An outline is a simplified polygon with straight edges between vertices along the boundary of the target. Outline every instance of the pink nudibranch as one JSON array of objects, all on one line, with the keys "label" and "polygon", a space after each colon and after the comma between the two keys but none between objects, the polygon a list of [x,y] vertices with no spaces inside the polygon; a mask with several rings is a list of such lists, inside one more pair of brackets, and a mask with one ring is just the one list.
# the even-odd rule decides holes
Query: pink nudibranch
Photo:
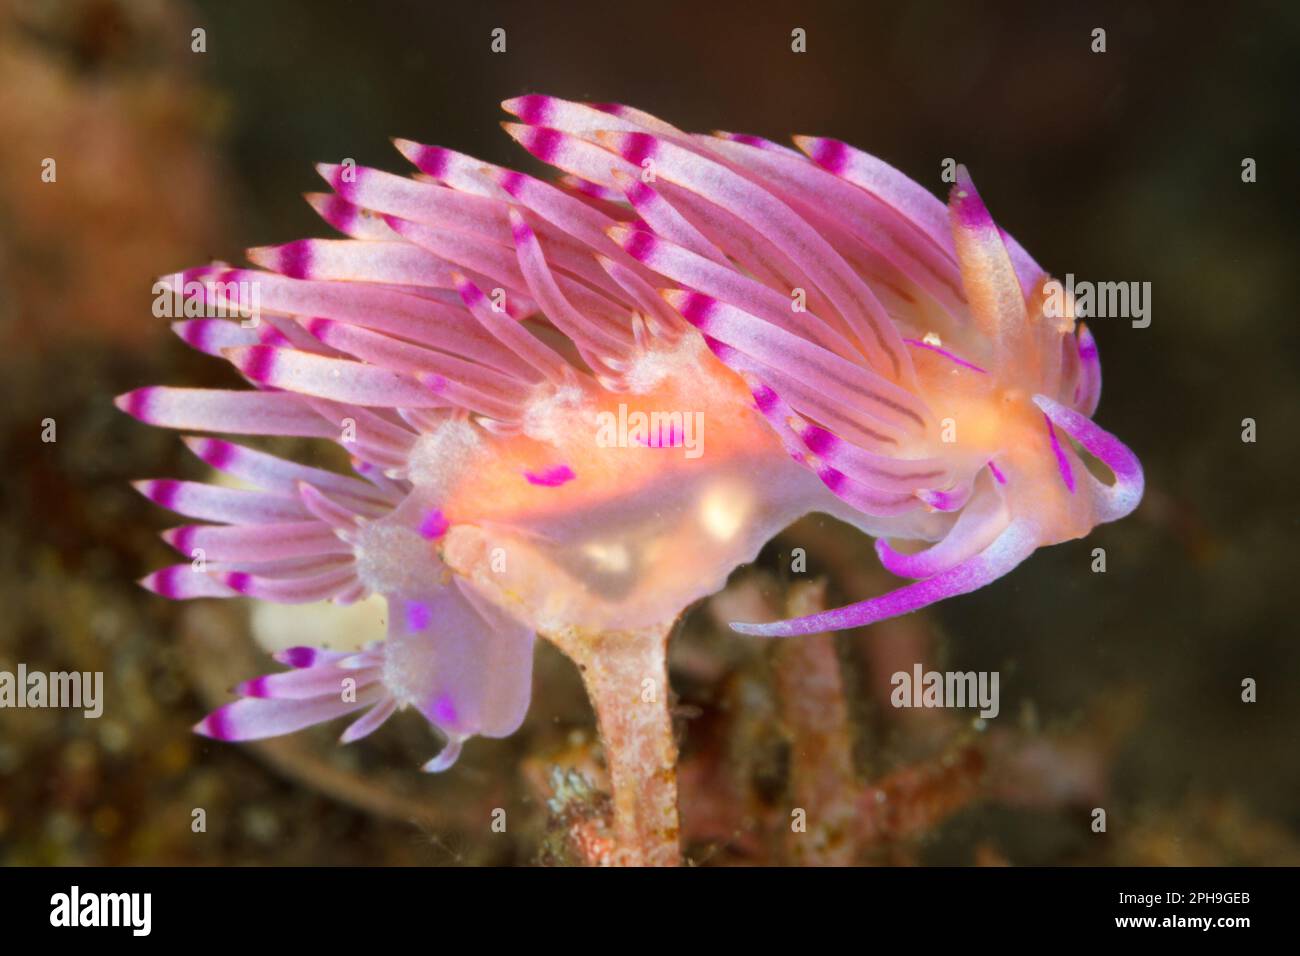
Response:
[{"label": "pink nudibranch", "polygon": [[144,584],[169,598],[240,596],[290,603],[387,598],[390,636],[355,653],[298,647],[279,658],[295,669],[251,681],[196,729],[223,740],[265,737],[363,710],[343,739],[364,737],[400,707],[417,708],[449,741],[427,769],[448,767],[468,736],[511,734],[528,706],[533,636],[599,634],[662,625],[716,589],[783,527],[807,512],[827,512],[873,536],[886,569],[916,581],[888,594],[802,619],[732,627],[750,635],[794,635],[869,624],[992,583],[1040,547],[1073,539],[1134,510],[1143,493],[1142,469],[1132,452],[1091,421],[1101,390],[1096,344],[1084,326],[1046,314],[1043,269],[995,224],[963,168],[947,205],[882,161],[835,140],[796,136],[799,151],[747,135],[690,135],[633,108],[528,95],[506,102],[508,134],[562,174],[554,183],[486,164],[451,150],[396,141],[422,175],[407,178],[359,166],[320,166],[333,192],[307,198],[344,237],[249,250],[258,271],[217,264],[173,276],[167,287],[187,308],[175,331],[196,348],[230,361],[254,387],[243,392],[159,387],[124,394],[118,405],[147,423],[193,431],[312,437],[337,442],[353,457],[354,476],[303,466],[218,438],[187,438],[199,458],[245,483],[238,489],[175,480],[139,483],[152,500],[200,522],[164,534],[188,561],[149,575]]}]

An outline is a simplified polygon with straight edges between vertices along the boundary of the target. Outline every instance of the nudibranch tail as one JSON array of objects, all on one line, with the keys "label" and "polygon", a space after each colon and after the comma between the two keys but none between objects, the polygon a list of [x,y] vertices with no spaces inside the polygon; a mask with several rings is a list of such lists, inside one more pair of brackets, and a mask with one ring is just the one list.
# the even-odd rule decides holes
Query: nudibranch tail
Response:
[{"label": "nudibranch tail", "polygon": [[223,741],[253,740],[276,736],[363,711],[343,732],[339,742],[350,743],[370,735],[398,710],[410,707],[421,713],[446,740],[443,750],[423,766],[428,772],[448,769],[460,754],[464,740],[473,735],[504,737],[517,730],[526,710],[531,677],[532,635],[528,629],[508,620],[454,586],[390,603],[391,622],[388,637],[354,652],[328,651],[298,646],[276,654],[276,660],[294,670],[258,677],[235,688],[240,699],[213,712],[195,727],[197,733]]}]

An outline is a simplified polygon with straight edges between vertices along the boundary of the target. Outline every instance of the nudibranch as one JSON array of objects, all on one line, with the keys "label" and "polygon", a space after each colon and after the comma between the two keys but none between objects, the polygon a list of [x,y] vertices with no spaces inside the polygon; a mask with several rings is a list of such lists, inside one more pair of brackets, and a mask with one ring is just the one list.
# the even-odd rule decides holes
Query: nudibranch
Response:
[{"label": "nudibranch", "polygon": [[331,190],[307,199],[342,236],[249,250],[255,270],[216,264],[182,273],[163,284],[188,315],[173,326],[183,341],[231,363],[252,387],[236,391],[149,387],[119,397],[119,407],[147,423],[199,433],[316,438],[343,446],[355,474],[304,466],[216,436],[186,438],[198,458],[239,481],[238,488],[163,479],[138,486],[153,501],[199,522],[164,533],[186,561],[151,574],[143,583],[168,598],[244,597],[289,603],[387,598],[388,636],[357,651],[299,647],[278,655],[292,669],[252,680],[197,728],[216,739],[257,739],[354,713],[343,740],[362,738],[400,708],[418,709],[448,742],[428,769],[449,766],[469,736],[511,734],[527,708],[535,634],[564,645],[668,625],[800,515],[823,511],[872,535],[885,568],[914,582],[860,603],[791,621],[732,625],[744,634],[793,635],[864,625],[990,584],[1041,546],[1071,540],[1132,511],[1142,495],[1142,469],[1131,451],[1091,421],[1101,391],[1097,347],[1087,329],[1044,308],[1046,273],[992,218],[963,168],[946,205],[887,164],[834,139],[796,137],[797,150],[744,134],[691,135],[635,109],[531,95],[506,102],[508,134],[561,174],[550,181],[487,164],[448,149],[395,141],[419,172],[407,178],[348,162],[318,167]]}]

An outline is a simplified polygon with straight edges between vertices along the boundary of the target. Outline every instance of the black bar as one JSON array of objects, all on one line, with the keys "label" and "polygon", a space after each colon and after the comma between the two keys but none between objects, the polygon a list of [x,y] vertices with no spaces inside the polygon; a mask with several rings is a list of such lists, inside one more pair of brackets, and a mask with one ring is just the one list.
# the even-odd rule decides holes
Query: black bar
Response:
[{"label": "black bar", "polygon": [[[141,938],[177,943],[331,945],[428,934],[429,945],[447,945],[450,933],[495,942],[512,930],[538,939],[610,940],[610,931],[636,938],[670,933],[691,945],[722,932],[726,939],[781,931],[806,936],[810,948],[820,949],[838,935],[862,943],[901,932],[915,937],[918,944],[944,939],[1069,940],[1101,936],[1139,940],[1182,940],[1197,936],[1228,942],[1256,930],[1279,932],[1288,922],[1294,872],[1283,868],[1091,869],[716,869],[599,871],[526,869],[52,868],[0,870],[0,915],[7,944],[40,937],[68,940],[68,932],[131,944]],[[125,909],[117,927],[52,926],[62,893],[69,905],[74,885],[85,914],[92,894],[149,894],[149,934],[137,936]]]}]

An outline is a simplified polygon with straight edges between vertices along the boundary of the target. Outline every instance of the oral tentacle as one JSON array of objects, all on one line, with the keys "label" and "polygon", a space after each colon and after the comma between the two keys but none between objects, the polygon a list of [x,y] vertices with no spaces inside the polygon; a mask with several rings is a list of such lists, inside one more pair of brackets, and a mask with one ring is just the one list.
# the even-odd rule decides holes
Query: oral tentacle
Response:
[{"label": "oral tentacle", "polygon": [[962,510],[946,536],[937,543],[919,552],[908,554],[898,552],[884,537],[876,540],[875,549],[884,567],[893,574],[914,579],[928,578],[948,570],[986,548],[1007,528],[1012,519],[1003,495],[986,479],[971,501]]},{"label": "oral tentacle", "polygon": [[1140,502],[1144,492],[1144,474],[1140,462],[1131,450],[1111,434],[1098,426],[1082,414],[1044,395],[1035,395],[1032,400],[1052,421],[1111,470],[1115,478],[1114,484],[1106,485],[1089,474],[1089,482],[1096,503],[1095,507],[1098,522],[1116,521],[1130,514]]},{"label": "oral tentacle", "polygon": [[768,623],[731,623],[732,629],[742,634],[771,637],[795,636],[860,627],[917,610],[937,602],[982,588],[1008,573],[1034,552],[1039,544],[1035,530],[1030,524],[1013,523],[982,551],[933,576],[869,600],[804,617]]}]

